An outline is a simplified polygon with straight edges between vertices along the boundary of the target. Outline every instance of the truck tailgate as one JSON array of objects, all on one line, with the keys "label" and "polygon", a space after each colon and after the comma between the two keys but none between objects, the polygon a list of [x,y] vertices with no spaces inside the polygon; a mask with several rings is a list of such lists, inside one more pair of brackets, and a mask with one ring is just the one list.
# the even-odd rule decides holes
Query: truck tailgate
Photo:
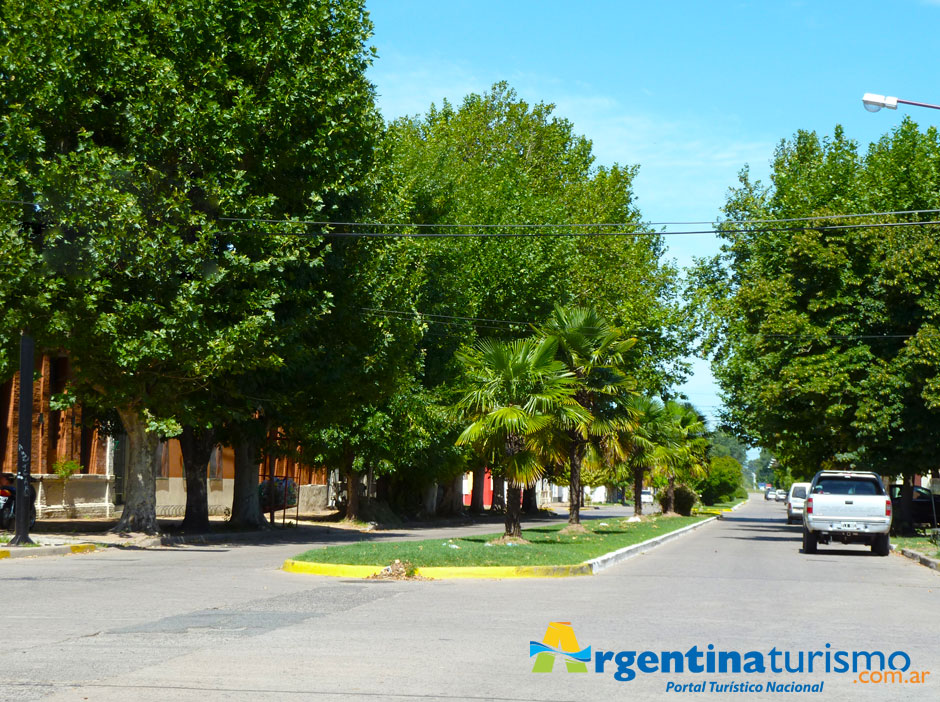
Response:
[{"label": "truck tailgate", "polygon": [[813,517],[819,519],[825,519],[830,517],[860,519],[880,517],[885,517],[885,496],[861,495],[836,495],[814,494],[813,499]]}]

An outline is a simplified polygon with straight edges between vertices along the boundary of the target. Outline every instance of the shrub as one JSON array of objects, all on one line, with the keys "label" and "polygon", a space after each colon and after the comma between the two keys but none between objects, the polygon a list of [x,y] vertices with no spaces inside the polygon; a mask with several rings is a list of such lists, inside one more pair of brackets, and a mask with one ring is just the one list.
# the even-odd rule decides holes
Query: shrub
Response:
[{"label": "shrub", "polygon": [[78,462],[70,459],[61,459],[53,464],[52,469],[54,473],[65,481],[67,481],[75,474],[81,472],[82,468]]},{"label": "shrub", "polygon": [[686,485],[682,484],[675,486],[674,495],[674,510],[679,514],[683,516],[690,516],[693,508],[699,496],[693,489]]},{"label": "shrub", "polygon": [[269,480],[264,480],[259,486],[259,494],[262,510],[279,509],[296,506],[297,502],[297,487],[293,479],[275,478],[273,490],[269,489]]},{"label": "shrub", "polygon": [[723,456],[711,460],[709,467],[708,476],[701,481],[698,486],[701,493],[701,500],[706,506],[731,499],[742,484],[742,465],[736,460],[728,456]]}]

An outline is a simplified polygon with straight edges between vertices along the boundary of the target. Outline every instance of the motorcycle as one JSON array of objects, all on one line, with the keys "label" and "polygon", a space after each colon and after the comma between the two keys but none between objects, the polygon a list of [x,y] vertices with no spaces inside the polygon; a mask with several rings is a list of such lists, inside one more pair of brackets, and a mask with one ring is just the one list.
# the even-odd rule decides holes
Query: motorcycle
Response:
[{"label": "motorcycle", "polygon": [[[11,531],[15,529],[16,519],[15,513],[16,501],[16,481],[15,476],[4,474],[3,484],[0,484],[0,529]],[[37,494],[31,478],[28,488],[30,519],[29,528],[32,529],[35,524],[36,518],[35,502]]]}]

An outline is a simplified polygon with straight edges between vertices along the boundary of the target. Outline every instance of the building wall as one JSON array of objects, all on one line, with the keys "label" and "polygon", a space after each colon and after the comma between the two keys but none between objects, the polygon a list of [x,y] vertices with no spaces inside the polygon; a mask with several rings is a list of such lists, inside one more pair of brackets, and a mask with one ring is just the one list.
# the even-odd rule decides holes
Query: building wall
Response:
[{"label": "building wall", "polygon": [[[31,436],[31,475],[39,481],[37,504],[38,517],[111,516],[121,500],[120,483],[113,475],[114,452],[125,450],[125,442],[119,437],[111,439],[92,428],[82,426],[83,410],[80,406],[64,410],[51,410],[50,403],[52,395],[65,391],[69,375],[69,361],[65,355],[42,355],[37,358],[36,368],[39,374],[33,385],[33,416]],[[158,515],[164,516],[182,516],[185,508],[186,494],[182,456],[178,440],[172,439],[161,444],[155,464]],[[20,382],[18,373],[0,385],[0,472],[13,473],[17,472],[17,456]],[[221,446],[217,447],[207,470],[207,484],[210,514],[224,514],[233,504],[234,452],[231,447]],[[327,486],[327,470],[323,467],[306,465],[291,458],[282,457],[264,462],[259,468],[259,480],[266,480],[272,470],[275,477],[292,479],[299,485]],[[61,479],[54,475],[54,466],[58,460],[73,460],[81,464],[81,472],[63,486]],[[100,476],[101,480],[87,479],[77,482],[79,475]],[[322,499],[321,490],[315,492],[317,505]],[[126,465],[126,461],[117,461],[118,465]]]},{"label": "building wall", "polygon": [[[37,358],[37,369],[41,373],[33,385],[33,418],[31,426],[31,474],[54,473],[53,467],[58,460],[73,460],[81,464],[83,474],[106,474],[107,457],[104,438],[92,428],[82,426],[82,408],[78,407],[65,410],[51,410],[50,405],[51,395],[65,391],[69,371],[68,359],[62,356],[43,355]],[[0,386],[0,471],[10,473],[17,472],[17,458],[19,407],[19,372]]]}]

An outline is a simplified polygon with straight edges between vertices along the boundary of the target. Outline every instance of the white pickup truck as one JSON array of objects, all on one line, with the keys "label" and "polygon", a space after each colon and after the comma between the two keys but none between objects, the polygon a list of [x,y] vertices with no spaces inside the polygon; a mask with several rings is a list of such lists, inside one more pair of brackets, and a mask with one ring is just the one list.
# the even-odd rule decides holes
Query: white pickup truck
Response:
[{"label": "white pickup truck", "polygon": [[862,543],[870,545],[873,553],[884,557],[890,552],[889,533],[892,517],[892,505],[879,476],[870,472],[823,470],[814,476],[803,510],[803,552],[807,554],[817,553],[817,544],[840,540],[843,544]]}]

